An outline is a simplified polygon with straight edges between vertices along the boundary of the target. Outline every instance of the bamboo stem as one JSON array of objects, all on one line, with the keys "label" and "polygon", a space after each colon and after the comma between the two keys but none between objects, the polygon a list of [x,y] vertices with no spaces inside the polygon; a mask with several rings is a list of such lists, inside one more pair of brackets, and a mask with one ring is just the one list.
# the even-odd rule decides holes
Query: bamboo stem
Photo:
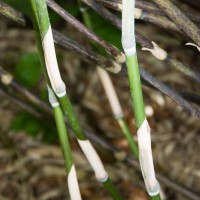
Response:
[{"label": "bamboo stem", "polygon": [[[53,108],[54,115],[59,136],[59,138],[65,163],[65,166],[68,178],[68,184],[70,196],[72,200],[81,200],[81,197],[77,179],[75,168],[73,164],[71,152],[64,120],[63,114],[61,110],[60,106],[54,93],[50,87],[52,86],[54,90],[57,95],[62,95],[65,91],[65,87],[60,77],[59,70],[55,68],[52,75],[51,69],[52,70],[51,66],[53,61],[55,67],[55,60],[50,60],[48,56],[52,56],[51,52],[49,53],[45,47],[45,42],[47,37],[47,42],[49,42],[48,33],[51,34],[50,26],[48,22],[48,16],[47,11],[43,8],[45,8],[45,1],[40,1],[30,0],[31,5],[33,10],[33,21],[34,25],[36,42],[37,44],[41,62],[47,83],[49,98],[49,100]],[[49,48],[50,52],[52,47],[51,45]]]},{"label": "bamboo stem", "polygon": [[65,169],[68,176],[67,178],[70,196],[71,199],[74,200],[81,200],[80,190],[79,189],[77,177],[74,165],[73,163],[71,150],[69,142],[67,135],[67,131],[66,128],[63,114],[60,106],[55,96],[53,91],[48,87],[49,99],[50,102],[53,108],[53,111],[55,119],[58,132],[60,144],[61,146],[62,152],[63,158],[64,156]]},{"label": "bamboo stem", "polygon": [[[43,49],[47,70],[48,75],[53,89],[57,97],[62,108],[64,114],[68,117],[70,125],[74,132],[80,146],[88,160],[95,173],[96,180],[103,183],[109,181],[107,173],[104,168],[103,164],[94,148],[89,141],[85,135],[83,130],[79,123],[78,119],[75,115],[73,108],[69,99],[66,94],[66,90],[65,85],[62,80],[60,74],[57,62],[55,51],[51,29],[51,25],[50,24],[45,0],[39,1],[32,0],[32,6],[35,13],[35,19],[37,27],[40,33]],[[117,200],[123,199],[119,195],[116,199]]]},{"label": "bamboo stem", "polygon": [[139,157],[140,165],[147,192],[152,199],[160,199],[160,187],[158,182],[155,176],[153,160],[152,156],[151,143],[150,130],[145,114],[144,106],[140,76],[137,57],[136,51],[135,32],[135,22],[133,10],[135,9],[135,0],[123,0],[122,5],[122,44],[126,57],[127,66],[132,102],[135,119],[137,131],[138,139],[139,153]]}]

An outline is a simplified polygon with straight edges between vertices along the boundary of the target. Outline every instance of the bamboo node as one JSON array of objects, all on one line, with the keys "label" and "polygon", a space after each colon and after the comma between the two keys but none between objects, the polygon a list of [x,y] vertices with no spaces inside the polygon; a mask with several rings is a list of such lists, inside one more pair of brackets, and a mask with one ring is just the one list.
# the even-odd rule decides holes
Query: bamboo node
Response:
[{"label": "bamboo node", "polygon": [[153,56],[157,58],[157,59],[162,61],[166,59],[167,57],[167,52],[163,49],[158,46],[153,40],[152,42],[151,42],[154,48],[152,49],[146,48],[148,47],[143,47],[142,49],[143,51],[147,51],[151,52]]}]

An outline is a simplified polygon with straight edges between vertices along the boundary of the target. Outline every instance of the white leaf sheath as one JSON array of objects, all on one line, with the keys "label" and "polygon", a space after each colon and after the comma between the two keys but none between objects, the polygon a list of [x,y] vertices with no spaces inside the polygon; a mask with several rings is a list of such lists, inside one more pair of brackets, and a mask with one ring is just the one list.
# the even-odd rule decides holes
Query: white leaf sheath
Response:
[{"label": "white leaf sheath", "polygon": [[147,191],[150,196],[154,196],[158,194],[159,194],[160,188],[159,184],[155,176],[154,166],[153,161],[152,154],[151,143],[150,128],[146,119],[145,119],[143,123],[140,127],[137,132],[138,138],[139,155],[139,159],[142,173]]},{"label": "white leaf sheath", "polygon": [[136,50],[135,35],[135,20],[134,18],[135,0],[122,0],[122,45],[126,55],[128,56],[131,55],[135,54]]},{"label": "white leaf sheath", "polygon": [[44,52],[45,59],[48,75],[51,82],[52,87],[57,96],[60,97],[64,96],[66,94],[66,90],[65,85],[61,78],[58,66],[55,50],[51,26],[49,26],[49,28],[46,34],[43,39],[42,44]]},{"label": "white leaf sheath", "polygon": [[103,164],[94,148],[91,144],[90,141],[86,140],[79,140],[78,138],[78,142],[81,148],[89,162],[93,169],[94,170],[97,181],[101,182],[105,182],[108,178],[108,175],[104,168]]},{"label": "white leaf sheath", "polygon": [[72,200],[80,200],[82,199],[81,196],[78,183],[76,172],[75,167],[76,166],[72,165],[71,169],[68,175],[68,179],[67,179],[69,191],[71,199]]}]

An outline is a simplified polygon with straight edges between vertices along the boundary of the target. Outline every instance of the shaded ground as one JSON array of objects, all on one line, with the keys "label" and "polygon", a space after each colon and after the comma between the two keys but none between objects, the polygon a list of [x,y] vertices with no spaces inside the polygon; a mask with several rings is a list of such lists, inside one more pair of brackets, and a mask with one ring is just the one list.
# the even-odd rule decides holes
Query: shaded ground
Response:
[{"label": "shaded ground", "polygon": [[[66,179],[61,154],[58,144],[46,145],[41,142],[40,136],[34,138],[21,131],[17,133],[10,129],[10,124],[16,113],[21,112],[21,109],[12,101],[10,101],[1,91],[0,96],[1,100],[0,109],[0,200],[28,200],[59,200],[68,198]],[[152,130],[152,136],[153,152],[156,170],[168,177],[178,182],[196,192],[200,192],[200,162],[199,158],[200,142],[200,124],[198,119],[192,117],[179,106],[167,97],[154,90],[145,86],[143,87],[145,100],[146,110]],[[109,141],[120,148],[129,151],[127,143],[123,138],[119,128],[112,116],[110,108],[94,67],[84,62],[75,54],[63,50],[57,47],[58,54],[63,56],[60,65],[63,77],[67,85],[68,92],[75,107],[81,122],[100,134]],[[5,68],[12,71],[20,55],[26,52],[36,51],[32,31],[24,30],[1,17],[0,22],[0,65]],[[146,200],[147,197],[143,189],[144,186],[140,174],[133,169],[121,162],[114,160],[112,156],[98,147],[98,149],[112,179],[120,189],[126,200]],[[180,73],[165,64],[157,61],[147,53],[139,51],[140,64],[162,81],[180,89],[185,89],[199,93],[199,86]],[[75,161],[82,194],[84,200],[97,199],[110,199],[100,184],[96,183],[95,179],[91,170],[73,138],[71,138]],[[147,36],[151,35],[152,39],[156,39],[164,48],[169,50],[176,57],[190,66],[199,66],[199,57],[193,55],[193,49],[183,48],[182,41],[173,39],[154,27],[143,25],[138,26]],[[118,93],[129,124],[135,138],[135,128],[132,115],[128,82],[126,77],[119,77],[116,75],[111,75]],[[163,199],[186,199],[163,186]],[[37,94],[40,87],[45,87],[42,80],[37,88],[33,88],[33,92]],[[81,42],[85,40],[76,33]],[[65,25],[68,30],[73,30],[70,26]]]}]

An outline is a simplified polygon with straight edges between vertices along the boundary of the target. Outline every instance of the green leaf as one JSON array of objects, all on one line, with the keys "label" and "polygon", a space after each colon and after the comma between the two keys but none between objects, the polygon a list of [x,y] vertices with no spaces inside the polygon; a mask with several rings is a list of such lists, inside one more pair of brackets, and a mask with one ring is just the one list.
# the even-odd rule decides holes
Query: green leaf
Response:
[{"label": "green leaf", "polygon": [[25,85],[28,87],[32,87],[36,85],[40,79],[41,78],[42,70],[39,59],[38,54],[34,53],[27,53],[23,55],[22,55],[17,64],[14,72],[15,78],[16,80]]}]

